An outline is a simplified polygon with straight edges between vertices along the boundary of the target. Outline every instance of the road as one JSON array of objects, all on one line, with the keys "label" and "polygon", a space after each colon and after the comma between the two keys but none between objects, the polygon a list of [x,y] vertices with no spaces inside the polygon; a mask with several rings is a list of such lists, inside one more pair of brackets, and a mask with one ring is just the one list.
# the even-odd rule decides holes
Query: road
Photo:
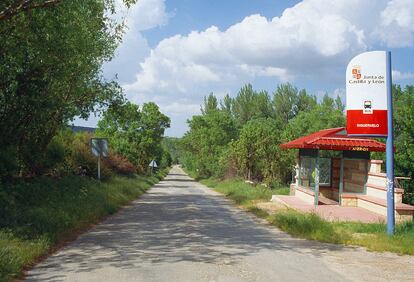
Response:
[{"label": "road", "polygon": [[174,167],[166,178],[129,206],[94,228],[32,269],[27,276],[27,281],[392,281],[414,281],[414,258],[409,256],[398,256],[393,254],[368,252],[363,249],[323,243],[293,238],[250,214],[239,209],[222,196],[188,177],[179,167]]}]

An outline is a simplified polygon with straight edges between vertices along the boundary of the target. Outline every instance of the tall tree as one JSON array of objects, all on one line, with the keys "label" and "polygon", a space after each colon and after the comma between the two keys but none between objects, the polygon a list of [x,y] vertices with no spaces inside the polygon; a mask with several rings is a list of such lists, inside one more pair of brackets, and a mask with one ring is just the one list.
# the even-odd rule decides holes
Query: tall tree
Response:
[{"label": "tall tree", "polygon": [[[0,4],[0,22],[3,21],[8,20],[15,16],[28,11],[36,9],[42,9],[55,6],[65,1],[62,0],[3,0]],[[124,0],[123,2],[128,8],[132,5],[136,3],[136,0]],[[106,2],[107,5],[111,5],[112,11],[114,8],[114,1],[108,0]]]},{"label": "tall tree", "polygon": [[207,114],[218,109],[218,101],[216,96],[212,93],[210,93],[209,96],[205,97],[204,98],[204,103],[201,109],[202,114]]},{"label": "tall tree", "polygon": [[[109,17],[114,2],[109,0],[72,0],[62,2],[52,8],[22,10],[7,20],[0,21],[0,33],[5,40],[0,41],[0,99],[0,126],[2,134],[0,147],[3,153],[17,155],[19,163],[31,171],[37,173],[41,172],[42,168],[38,161],[42,159],[48,144],[59,128],[76,116],[85,117],[98,106],[104,106],[122,100],[122,95],[119,87],[115,82],[103,80],[101,67],[104,62],[110,60],[117,45],[120,34],[111,28],[115,23]],[[4,11],[15,4],[23,1],[7,1],[0,4],[0,10]],[[46,3],[45,1],[24,1],[32,5]]]},{"label": "tall tree", "polygon": [[280,151],[279,147],[280,143],[280,130],[274,120],[269,118],[260,118],[251,120],[245,124],[241,130],[239,139],[231,143],[231,148],[228,157],[236,167],[237,171],[245,178],[251,180],[265,181],[269,183],[278,179],[278,169],[277,165],[279,161],[278,155]]},{"label": "tall tree", "polygon": [[400,86],[394,86],[393,89],[394,104],[395,144],[396,148],[395,159],[395,172],[396,176],[406,176],[411,177],[411,180],[403,183],[405,190],[405,202],[414,204],[414,147],[414,86],[406,86],[403,91]]},{"label": "tall tree", "polygon": [[257,92],[253,89],[251,84],[248,84],[241,88],[237,95],[232,101],[232,111],[235,118],[239,126],[242,126],[250,120],[256,118],[264,118],[271,117],[273,113],[273,109],[271,103],[268,93],[265,91]]},{"label": "tall tree", "polygon": [[159,111],[158,106],[154,103],[145,103],[141,110],[138,105],[126,101],[124,104],[110,107],[104,114],[102,119],[98,122],[98,136],[110,137],[110,147],[119,154],[125,157],[137,167],[138,171],[143,172],[149,164],[150,160],[155,159],[159,162],[163,156],[163,152],[161,143],[165,129],[170,126],[170,119]]},{"label": "tall tree", "polygon": [[219,176],[222,174],[223,170],[220,164],[220,159],[229,142],[233,140],[237,137],[237,130],[233,118],[226,112],[218,110],[214,110],[199,116],[194,116],[188,122],[190,128],[183,138],[183,146],[186,152],[182,158],[185,166],[194,171],[198,171],[199,174],[203,176]]}]

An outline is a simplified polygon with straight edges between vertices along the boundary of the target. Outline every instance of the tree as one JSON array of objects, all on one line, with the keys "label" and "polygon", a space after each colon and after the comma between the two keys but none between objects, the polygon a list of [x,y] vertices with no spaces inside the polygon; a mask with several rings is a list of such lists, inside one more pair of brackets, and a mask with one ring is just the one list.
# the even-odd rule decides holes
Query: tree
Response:
[{"label": "tree", "polygon": [[[103,62],[110,60],[117,45],[120,34],[110,29],[115,23],[108,17],[114,1],[94,0],[81,0],[63,1],[52,8],[40,8],[46,1],[16,1],[1,2],[0,11],[6,11],[10,8],[17,10],[6,20],[0,21],[0,33],[5,40],[0,41],[0,98],[0,127],[2,134],[0,145],[1,154],[15,155],[19,166],[37,174],[43,171],[41,162],[50,141],[59,129],[76,116],[87,117],[90,112],[113,103],[119,103],[122,99],[122,93],[116,82],[103,80],[101,69]],[[21,9],[14,4],[27,3]],[[35,9],[24,9],[34,5],[40,5]]]},{"label": "tree", "polygon": [[230,116],[232,113],[232,109],[233,99],[228,95],[230,94],[226,94],[223,99],[224,100],[220,101],[220,108],[221,110],[227,112]]},{"label": "tree", "polygon": [[238,125],[241,127],[250,120],[256,118],[265,118],[273,116],[273,110],[269,96],[267,92],[265,91],[258,92],[254,91],[251,84],[248,84],[241,88],[237,95],[232,101],[232,113],[236,120]]},{"label": "tree", "polygon": [[345,126],[345,117],[341,109],[336,106],[335,101],[331,98],[329,96],[325,95],[321,103],[316,105],[313,109],[307,112],[303,111],[298,113],[296,117],[290,120],[287,126],[284,131],[284,141],[289,141],[298,138],[298,137],[307,135],[323,129],[329,128],[340,127]]},{"label": "tree", "polygon": [[260,118],[251,120],[245,124],[241,130],[239,139],[231,143],[230,153],[228,158],[233,159],[232,163],[234,163],[238,171],[245,179],[261,181],[265,180],[266,182],[271,183],[272,181],[279,180],[277,174],[278,170],[277,165],[279,161],[278,156],[280,151],[279,147],[280,143],[280,131],[275,121],[269,118]]},{"label": "tree", "polygon": [[139,172],[144,172],[151,160],[155,158],[159,164],[163,158],[168,158],[162,148],[161,143],[165,129],[170,126],[170,119],[159,111],[158,106],[154,103],[145,103],[140,111],[139,106],[130,102],[126,102],[123,104],[110,107],[104,114],[102,119],[98,123],[98,127],[97,135],[110,138],[110,147],[117,153],[125,157],[136,166]]},{"label": "tree", "polygon": [[414,86],[406,86],[403,91],[400,86],[393,86],[394,108],[394,119],[395,141],[396,150],[395,155],[395,172],[396,176],[406,176],[411,177],[411,180],[404,183],[405,193],[405,201],[408,203],[414,204],[414,161],[414,110],[413,112],[414,104]]},{"label": "tree", "polygon": [[183,164],[193,171],[198,171],[199,176],[219,176],[223,174],[223,169],[220,164],[220,159],[229,142],[237,137],[237,130],[233,118],[226,112],[219,110],[213,110],[199,116],[194,116],[188,122],[190,128],[183,138],[183,147],[186,152],[182,155]]},{"label": "tree", "polygon": [[[38,9],[42,9],[55,6],[65,1],[61,0],[4,0],[0,5],[0,22],[3,21],[8,20],[15,16],[24,12],[27,12],[31,10]],[[129,8],[131,5],[136,3],[136,0],[123,0],[124,4]],[[107,5],[111,5],[112,9],[113,9],[114,2],[109,0],[105,2]]]},{"label": "tree", "polygon": [[216,97],[213,93],[210,93],[208,97],[204,97],[204,104],[201,108],[202,115],[203,114],[207,114],[218,109],[218,101]]}]

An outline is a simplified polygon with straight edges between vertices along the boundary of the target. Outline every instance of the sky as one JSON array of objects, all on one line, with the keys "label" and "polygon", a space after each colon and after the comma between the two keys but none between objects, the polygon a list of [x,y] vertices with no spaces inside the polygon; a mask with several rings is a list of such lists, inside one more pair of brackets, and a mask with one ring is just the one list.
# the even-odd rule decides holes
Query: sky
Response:
[{"label": "sky", "polygon": [[[150,101],[156,102],[162,112],[171,118],[171,127],[166,132],[167,136],[181,137],[188,129],[186,120],[199,113],[204,96],[213,93],[219,98],[227,94],[234,97],[243,85],[251,83],[256,90],[267,90],[271,96],[279,84],[288,82],[320,98],[324,95],[345,97],[345,71],[348,62],[359,53],[375,50],[390,50],[392,55],[393,82],[403,86],[414,83],[414,0],[334,0],[306,0],[300,1],[260,0],[139,0],[129,11],[118,1],[118,17],[124,18],[127,26],[122,42],[116,51],[115,58],[103,66],[103,74],[108,79],[116,78],[130,101],[140,105]],[[98,118],[92,115],[87,121],[76,119],[73,124],[96,127]]]}]

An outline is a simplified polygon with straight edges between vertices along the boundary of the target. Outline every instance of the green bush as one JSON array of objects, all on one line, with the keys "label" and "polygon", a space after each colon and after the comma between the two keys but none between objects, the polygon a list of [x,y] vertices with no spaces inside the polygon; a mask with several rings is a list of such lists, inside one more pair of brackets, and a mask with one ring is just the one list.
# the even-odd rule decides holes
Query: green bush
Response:
[{"label": "green bush", "polygon": [[0,148],[0,180],[4,178],[9,177],[17,173],[18,170],[17,155],[16,147],[9,146],[11,147],[6,147]]},{"label": "green bush", "polygon": [[127,159],[119,155],[114,153],[110,153],[108,157],[104,159],[104,163],[106,167],[107,167],[114,172],[119,174],[128,175],[134,174],[136,171],[136,169],[132,163]]},{"label": "green bush", "polygon": [[271,216],[270,222],[274,224],[283,230],[288,232],[293,235],[303,237],[309,239],[318,240],[324,242],[340,243],[345,241],[344,237],[346,233],[341,233],[336,230],[332,224],[322,219],[316,214],[313,213],[309,214],[305,214],[297,212],[292,210],[286,211],[280,211],[275,214]]},{"label": "green bush", "polygon": [[[81,175],[85,175],[93,177],[96,177],[97,173],[97,167],[98,159],[92,154],[89,143],[93,135],[86,133],[79,133],[75,134],[74,138],[71,144],[69,144],[70,148],[70,152],[66,158],[66,161],[70,170],[76,174]],[[104,161],[101,161],[101,177],[102,179],[110,177],[113,173],[110,168],[106,166]]]}]

